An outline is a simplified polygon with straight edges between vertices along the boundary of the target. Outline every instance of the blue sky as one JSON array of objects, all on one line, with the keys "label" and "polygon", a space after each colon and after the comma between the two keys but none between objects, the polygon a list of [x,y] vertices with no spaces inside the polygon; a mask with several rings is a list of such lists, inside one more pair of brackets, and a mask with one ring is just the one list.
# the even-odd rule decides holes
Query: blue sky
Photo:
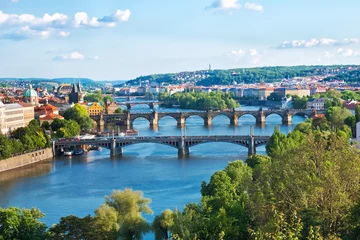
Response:
[{"label": "blue sky", "polygon": [[210,63],[214,69],[278,65],[351,64],[360,64],[360,35],[358,30],[360,1],[352,0],[304,0],[300,1],[280,0],[181,0],[46,0],[0,0],[0,77],[87,77],[99,80],[124,80],[147,74],[206,69]]}]

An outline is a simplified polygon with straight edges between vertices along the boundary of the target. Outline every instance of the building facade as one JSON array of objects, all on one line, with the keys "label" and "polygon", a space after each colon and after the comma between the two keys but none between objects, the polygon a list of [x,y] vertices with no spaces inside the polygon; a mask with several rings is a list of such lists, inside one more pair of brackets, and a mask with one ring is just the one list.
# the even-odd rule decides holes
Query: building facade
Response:
[{"label": "building facade", "polygon": [[82,105],[85,106],[89,115],[92,116],[101,115],[103,112],[103,107],[101,103],[97,102],[92,102],[94,103],[89,103]]},{"label": "building facade", "polygon": [[22,105],[17,103],[9,104],[3,104],[0,100],[0,129],[2,134],[8,134],[12,131],[16,130],[17,128],[24,127],[28,125],[30,121],[34,119],[34,107],[30,105],[25,106],[27,105],[22,106]]},{"label": "building facade", "polygon": [[105,107],[105,110],[106,114],[114,114],[114,113],[119,107],[117,103],[115,102],[110,102],[112,103],[107,103]]}]

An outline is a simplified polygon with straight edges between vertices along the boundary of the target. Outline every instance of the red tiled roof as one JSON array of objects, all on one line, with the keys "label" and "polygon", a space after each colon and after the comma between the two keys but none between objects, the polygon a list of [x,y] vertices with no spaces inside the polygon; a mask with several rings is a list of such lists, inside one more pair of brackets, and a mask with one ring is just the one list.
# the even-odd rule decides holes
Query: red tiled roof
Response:
[{"label": "red tiled roof", "polygon": [[64,117],[60,115],[56,114],[51,114],[53,113],[49,114],[45,116],[40,118],[40,120],[53,120],[57,118],[62,119],[64,119]]}]

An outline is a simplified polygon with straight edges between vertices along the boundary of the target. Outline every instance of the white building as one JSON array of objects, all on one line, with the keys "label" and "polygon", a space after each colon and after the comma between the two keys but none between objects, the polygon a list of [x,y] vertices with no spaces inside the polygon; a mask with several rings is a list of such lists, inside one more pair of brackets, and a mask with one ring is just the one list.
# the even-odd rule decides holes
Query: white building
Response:
[{"label": "white building", "polygon": [[28,125],[29,122],[33,119],[34,119],[34,108],[31,106],[27,106],[25,105],[23,106],[17,103],[9,104],[3,104],[0,100],[0,129],[2,134],[7,134],[15,130],[20,127],[24,127]]},{"label": "white building", "polygon": [[310,99],[307,103],[307,109],[323,110],[324,109],[324,105],[327,99],[328,100],[327,98],[319,98],[317,99]]}]

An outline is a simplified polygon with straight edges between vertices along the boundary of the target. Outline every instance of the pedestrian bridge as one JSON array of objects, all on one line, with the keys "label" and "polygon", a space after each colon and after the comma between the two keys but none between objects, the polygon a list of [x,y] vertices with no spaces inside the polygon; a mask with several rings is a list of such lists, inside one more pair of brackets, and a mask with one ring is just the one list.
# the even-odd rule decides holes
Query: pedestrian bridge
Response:
[{"label": "pedestrian bridge", "polygon": [[53,143],[54,152],[58,152],[62,148],[81,146],[79,147],[88,146],[96,146],[110,149],[110,154],[113,156],[123,154],[123,148],[131,145],[145,143],[156,143],[165,145],[178,149],[178,156],[185,156],[190,154],[190,148],[197,145],[215,142],[224,142],[239,145],[248,148],[248,154],[251,155],[256,154],[256,147],[267,144],[271,136],[249,136],[229,135],[224,136],[180,136],[134,137],[113,137],[105,138],[83,139],[71,139],[55,140]]}]

